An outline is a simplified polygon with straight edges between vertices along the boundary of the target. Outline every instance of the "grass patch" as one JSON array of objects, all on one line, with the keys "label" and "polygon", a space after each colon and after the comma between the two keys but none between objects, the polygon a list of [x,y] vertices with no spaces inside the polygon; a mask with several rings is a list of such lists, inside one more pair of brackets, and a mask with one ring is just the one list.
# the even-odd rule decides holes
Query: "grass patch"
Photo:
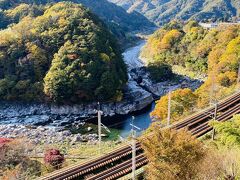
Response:
[{"label": "grass patch", "polygon": [[[66,143],[46,145],[40,145],[36,146],[37,149],[41,149],[43,153],[46,149],[52,148],[59,149],[61,153],[64,153],[65,161],[62,168],[67,167],[76,164],[81,164],[97,158],[109,153],[117,148],[119,148],[126,144],[118,141],[102,141],[101,145],[99,149],[99,145],[97,142],[93,143],[77,143],[74,145],[69,144],[71,143]],[[40,174],[45,175],[52,171],[52,169],[50,172],[48,167],[43,166],[42,173]],[[40,162],[44,165],[44,161],[43,156],[37,157],[37,156],[31,159],[36,160]]]},{"label": "grass patch", "polygon": [[181,66],[177,65],[173,65],[172,68],[173,73],[181,75],[190,77],[191,79],[204,80],[206,79],[206,76],[203,74],[201,74],[197,72],[188,70],[185,68]]},{"label": "grass patch", "polygon": [[[94,124],[88,123],[87,123],[84,125],[79,127],[73,126],[67,127],[66,129],[71,131],[72,134],[78,134],[78,133],[86,135],[93,134],[98,134],[98,126]],[[118,140],[118,135],[120,134],[120,130],[115,129],[111,128],[109,130],[111,131],[109,132],[104,128],[102,128],[102,134],[106,135],[106,136],[102,138],[105,141],[114,141]],[[88,128],[92,129],[89,132]]]}]

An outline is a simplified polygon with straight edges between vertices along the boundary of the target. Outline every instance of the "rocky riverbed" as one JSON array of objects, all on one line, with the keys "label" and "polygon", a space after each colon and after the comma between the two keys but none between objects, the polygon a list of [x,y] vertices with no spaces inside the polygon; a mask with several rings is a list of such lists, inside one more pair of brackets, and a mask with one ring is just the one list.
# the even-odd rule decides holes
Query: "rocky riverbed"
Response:
[{"label": "rocky riverbed", "polygon": [[[124,95],[123,100],[120,102],[101,103],[101,108],[104,116],[125,115],[143,109],[152,103],[156,97],[159,97],[165,94],[169,91],[169,87],[173,90],[178,88],[187,87],[195,89],[201,85],[201,82],[196,80],[192,80],[186,77],[182,77],[177,81],[169,81],[158,83],[154,83],[150,78],[149,74],[146,70],[143,63],[139,57],[139,53],[146,41],[142,41],[136,46],[127,50],[123,54],[125,62],[128,66],[129,81],[123,91]],[[64,105],[33,103],[10,102],[2,101],[0,104],[0,124],[8,124],[31,125],[45,125],[62,126],[68,123],[72,123],[76,121],[80,121],[85,118],[90,117],[96,117],[97,102],[87,104],[71,105]]]},{"label": "rocky riverbed", "polygon": [[[35,127],[31,126],[31,127],[20,125],[0,125],[0,137],[8,138],[12,139],[16,138],[20,139],[22,138],[24,139],[26,143],[30,143],[34,145],[37,145],[42,144],[47,145],[61,143],[66,142],[64,143],[69,143],[73,145],[76,143],[83,142],[91,142],[93,143],[97,141],[97,134],[91,133],[93,134],[83,135],[79,133],[77,134],[73,134],[68,130],[64,130],[63,128],[55,127],[47,127],[41,126]],[[89,126],[89,131],[91,131],[90,127]]]},{"label": "rocky riverbed", "polygon": [[[52,142],[58,142],[64,139],[71,141],[75,139],[86,139],[90,141],[97,137],[91,134],[88,138],[80,134],[76,135],[73,135],[67,131],[61,131],[57,128],[39,127],[41,128],[30,129],[25,126],[31,125],[38,126],[45,125],[57,127],[61,127],[76,122],[84,123],[84,119],[91,117],[96,117],[97,102],[87,104],[71,105],[62,105],[38,103],[32,103],[10,102],[2,101],[0,104],[0,128],[0,137],[26,137],[33,140],[37,138],[39,142],[44,141],[47,143]],[[129,114],[129,113],[141,110],[148,106],[157,98],[167,93],[169,89],[173,90],[179,88],[190,88],[194,90],[200,86],[202,82],[182,76],[176,81],[167,81],[159,83],[154,83],[151,79],[149,74],[144,66],[144,64],[139,57],[139,53],[146,41],[142,41],[136,46],[125,51],[123,55],[125,62],[128,66],[128,72],[129,80],[123,91],[124,96],[121,102],[102,103],[101,108],[104,116],[125,115]],[[38,138],[39,134],[44,134]]]}]

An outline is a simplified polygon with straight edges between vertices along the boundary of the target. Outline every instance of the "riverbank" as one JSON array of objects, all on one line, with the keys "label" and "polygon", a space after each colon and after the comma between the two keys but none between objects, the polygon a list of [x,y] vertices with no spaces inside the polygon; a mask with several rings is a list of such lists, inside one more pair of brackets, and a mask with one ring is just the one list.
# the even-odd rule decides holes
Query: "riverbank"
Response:
[{"label": "riverbank", "polygon": [[[196,80],[192,80],[189,78],[184,76],[175,81],[167,81],[159,83],[153,83],[141,59],[139,59],[139,54],[146,41],[140,41],[137,46],[130,48],[123,53],[124,60],[128,67],[128,72],[129,80],[123,91],[123,100],[120,102],[101,103],[101,109],[103,112],[103,116],[108,117],[112,117],[118,115],[126,115],[130,113],[142,110],[148,106],[157,98],[165,94],[169,91],[169,86],[171,90],[183,87],[188,87],[194,90],[202,83]],[[76,121],[81,121],[89,117],[96,117],[97,109],[98,107],[97,102],[87,104],[71,105],[62,105],[38,103],[10,102],[2,101],[0,105],[0,124],[9,124],[32,125],[41,125],[62,126],[66,124],[70,124]]]},{"label": "riverbank", "polygon": [[[152,81],[148,72],[142,61],[139,57],[140,52],[146,41],[142,40],[135,46],[126,50],[123,54],[124,60],[128,67],[128,72],[129,80],[123,91],[123,100],[120,102],[101,103],[101,109],[105,120],[104,123],[113,128],[119,128],[121,135],[126,136],[129,129],[129,120],[134,112],[140,112],[135,121],[139,125],[145,125],[140,128],[144,129],[148,127],[151,121],[149,114],[151,110],[144,111],[148,106],[154,106],[154,100],[166,94],[170,89],[173,90],[180,88],[190,88],[194,90],[200,86],[202,82],[197,80],[193,80],[185,76],[178,76],[178,78],[174,80],[157,83]],[[7,102],[5,101],[0,103],[0,124],[5,125],[11,124],[21,127],[25,133],[24,127],[29,126],[34,126],[32,127],[40,126],[63,127],[74,124],[84,123],[90,119],[96,119],[98,105],[97,102],[87,104],[73,105],[62,105],[38,103],[12,102]],[[116,126],[116,119],[121,123],[127,121],[125,125],[122,123],[122,127]],[[26,135],[20,129],[19,132],[18,137],[22,137]],[[53,132],[52,135],[58,137],[58,133]],[[54,141],[59,142],[56,138]],[[28,128],[28,132],[32,130]],[[12,134],[9,131],[8,134]]]},{"label": "riverbank", "polygon": [[[89,142],[96,143],[97,141],[97,137],[98,137],[96,133],[90,133],[92,132],[92,128],[88,128],[89,133],[87,134],[79,134],[81,133],[74,134],[69,130],[64,129],[66,128],[60,127],[33,126],[13,125],[0,125],[0,137],[2,137],[12,139],[24,139],[24,141],[33,145],[37,145],[42,144],[48,145],[56,143],[62,143],[73,144],[81,142]],[[84,125],[83,123],[82,126]]]},{"label": "riverbank", "polygon": [[[81,121],[89,117],[95,117],[97,112],[96,111],[98,107],[97,102],[87,104],[71,105],[58,105],[54,104],[34,103],[16,102],[12,102],[2,101],[0,104],[0,124],[9,124],[32,125],[43,125],[62,126],[66,124],[70,124],[76,121]],[[128,71],[129,75],[129,81],[123,91],[124,96],[122,102],[117,102],[101,103],[101,109],[103,112],[103,116],[107,116],[111,117],[115,115],[126,115],[132,112],[137,111],[143,109],[153,102],[153,97],[151,93],[146,91],[138,85],[138,82],[132,78],[132,75],[130,71]],[[138,45],[125,51],[123,55],[127,65],[130,58],[132,61],[136,60],[141,48],[144,44],[142,40]]]}]

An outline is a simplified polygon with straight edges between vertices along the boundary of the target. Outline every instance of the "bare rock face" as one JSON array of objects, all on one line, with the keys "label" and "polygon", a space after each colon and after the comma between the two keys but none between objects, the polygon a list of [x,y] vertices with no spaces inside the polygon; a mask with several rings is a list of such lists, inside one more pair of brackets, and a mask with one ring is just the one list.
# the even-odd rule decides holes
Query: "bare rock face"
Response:
[{"label": "bare rock face", "polygon": [[[149,74],[144,66],[144,64],[139,58],[139,53],[141,49],[145,43],[145,41],[142,41],[136,46],[125,51],[125,53],[123,54],[125,62],[128,66],[128,72],[129,80],[125,87],[123,91],[124,96],[122,102],[110,102],[101,104],[101,108],[104,116],[124,115],[128,114],[132,112],[141,110],[150,105],[154,100],[154,98],[159,97],[167,93],[170,85],[172,90],[183,87],[188,87],[192,89],[196,89],[201,83],[190,79],[186,77],[183,78],[177,82],[165,81],[167,82],[156,83],[152,82]],[[87,104],[71,105],[64,105],[31,103],[9,102],[3,101],[5,102],[0,102],[0,124],[10,124],[33,125],[46,125],[63,126],[71,123],[78,122],[87,117],[91,117],[96,116],[97,110],[97,102]]]},{"label": "bare rock face", "polygon": [[197,89],[202,83],[201,81],[197,80],[190,79],[189,77],[183,76],[179,77],[178,81],[174,81],[168,80],[170,81],[165,81],[157,83],[151,80],[150,75],[146,68],[147,67],[140,67],[131,70],[130,74],[134,81],[138,82],[138,85],[142,88],[148,92],[150,92],[154,97],[158,97],[158,98],[166,94],[169,90],[169,87],[171,90],[175,90],[179,88],[189,88],[193,90]]},{"label": "bare rock face", "polygon": [[[54,123],[63,125],[69,123],[73,122],[81,118],[96,116],[97,110],[97,103],[93,103],[84,105],[52,105],[28,103],[10,102],[2,101],[0,104],[0,124],[20,124],[41,125]],[[125,96],[123,101],[115,103],[104,103],[100,106],[104,116],[123,115],[136,111],[140,110],[152,103],[153,99],[152,94],[146,91],[141,88],[134,82],[129,82],[129,84],[126,88]]]},{"label": "bare rock face", "polygon": [[[60,125],[66,125],[67,123],[71,123],[81,119],[82,118],[96,116],[97,102],[87,104],[71,105],[58,105],[54,104],[46,105],[48,104],[26,103],[0,102],[0,124],[6,124],[10,123],[17,124],[43,125],[47,124]],[[139,68],[144,65],[138,57],[139,53],[145,43],[146,42],[142,41],[135,47],[129,49],[123,54],[125,62],[128,66],[129,81],[123,91],[124,96],[122,101],[118,102],[102,103],[101,108],[104,116],[125,115],[132,112],[140,110],[146,107],[152,103],[154,99],[152,93],[140,86],[141,81],[137,81],[132,77],[137,76],[131,72],[132,69]]]},{"label": "bare rock face", "polygon": [[[44,125],[48,124],[61,125],[65,125],[73,122],[82,118],[96,116],[97,110],[97,102],[92,103],[88,104],[72,105],[40,104],[36,103],[28,103],[10,102],[2,101],[0,104],[0,124],[11,124],[34,125]],[[104,116],[125,115],[131,112],[137,111],[142,109],[146,107],[153,102],[153,98],[152,94],[148,92],[143,89],[134,81],[130,80],[126,86],[124,93],[124,97],[122,102],[101,103],[101,108]]]}]

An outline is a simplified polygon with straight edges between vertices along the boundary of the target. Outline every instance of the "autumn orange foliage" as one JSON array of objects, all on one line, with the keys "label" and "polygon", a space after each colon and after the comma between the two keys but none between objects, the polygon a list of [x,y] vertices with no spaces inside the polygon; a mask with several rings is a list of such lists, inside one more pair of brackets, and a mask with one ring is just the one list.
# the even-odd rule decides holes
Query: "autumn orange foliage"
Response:
[{"label": "autumn orange foliage", "polygon": [[[180,89],[176,90],[171,93],[171,115],[172,121],[176,121],[184,113],[190,110],[195,105],[197,98],[195,94],[193,93],[191,89],[186,88],[184,89]],[[168,104],[168,95],[166,95],[162,97],[156,102],[156,106],[154,110],[151,114],[152,117],[159,120],[164,120],[167,118]]]}]

